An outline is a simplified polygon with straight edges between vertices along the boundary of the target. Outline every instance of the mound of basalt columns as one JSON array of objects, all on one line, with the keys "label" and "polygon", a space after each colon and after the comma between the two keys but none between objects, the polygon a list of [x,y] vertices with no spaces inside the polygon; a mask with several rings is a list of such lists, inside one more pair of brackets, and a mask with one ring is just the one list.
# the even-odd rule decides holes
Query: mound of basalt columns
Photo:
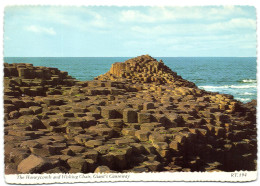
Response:
[{"label": "mound of basalt columns", "polygon": [[5,174],[38,173],[51,173],[132,172],[137,173],[146,172],[207,171],[256,170],[257,149],[256,126],[256,101],[244,104],[236,100],[230,95],[208,92],[197,88],[195,84],[183,79],[165,65],[162,61],[158,61],[148,55],[143,55],[126,61],[122,63],[114,63],[110,71],[97,77],[92,81],[78,81],[69,76],[67,72],[60,71],[56,68],[40,67],[35,67],[31,64],[4,64],[4,124]]}]

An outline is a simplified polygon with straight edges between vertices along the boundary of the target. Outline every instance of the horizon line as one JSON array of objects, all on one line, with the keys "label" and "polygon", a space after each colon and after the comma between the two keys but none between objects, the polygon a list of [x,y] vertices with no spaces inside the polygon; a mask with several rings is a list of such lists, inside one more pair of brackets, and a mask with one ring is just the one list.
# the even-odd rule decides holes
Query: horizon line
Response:
[{"label": "horizon line", "polygon": [[[42,58],[46,57],[51,58],[99,58],[97,57],[102,58],[117,58],[121,57],[126,58],[134,58],[139,56],[136,56],[105,56],[65,56],[67,57],[63,56],[4,56],[5,59],[5,57],[20,58]],[[209,58],[211,57],[214,58],[220,57],[225,58],[229,58],[233,57],[233,58],[235,57],[240,58],[253,57],[257,58],[257,56],[154,56],[155,57],[151,56],[151,57],[155,58],[164,57],[170,57],[174,58],[178,57],[182,57],[185,58],[183,57],[190,58],[194,57]]]}]

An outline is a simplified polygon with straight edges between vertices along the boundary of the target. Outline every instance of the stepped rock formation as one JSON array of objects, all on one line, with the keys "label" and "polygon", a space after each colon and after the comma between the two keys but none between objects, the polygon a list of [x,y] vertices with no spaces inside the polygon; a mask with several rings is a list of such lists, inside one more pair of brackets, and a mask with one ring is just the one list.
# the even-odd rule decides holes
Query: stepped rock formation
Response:
[{"label": "stepped rock formation", "polygon": [[244,104],[236,100],[230,95],[207,92],[196,87],[194,83],[185,80],[172,71],[168,67],[149,56],[145,55],[128,60],[123,63],[114,63],[108,73],[99,76],[92,81],[78,81],[55,68],[35,67],[30,64],[4,64],[4,121],[5,155],[5,174],[24,173],[43,173],[136,172],[167,171],[171,172],[182,171],[217,171],[256,170],[257,141],[256,136],[256,102]]},{"label": "stepped rock formation", "polygon": [[186,80],[183,79],[174,72],[161,61],[159,62],[155,59],[148,55],[145,55],[130,59],[124,62],[120,62],[112,64],[110,71],[105,74],[100,76],[95,79],[106,80],[108,79],[113,80],[122,81],[126,81],[134,83],[151,83],[160,85],[168,83],[175,86],[176,87],[191,87],[191,88],[195,87],[195,84]]}]

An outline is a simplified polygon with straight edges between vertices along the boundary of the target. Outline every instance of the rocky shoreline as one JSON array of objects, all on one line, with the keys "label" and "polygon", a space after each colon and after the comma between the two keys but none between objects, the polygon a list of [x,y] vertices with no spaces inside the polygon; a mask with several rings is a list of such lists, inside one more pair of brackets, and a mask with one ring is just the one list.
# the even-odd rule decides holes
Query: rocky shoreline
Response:
[{"label": "rocky shoreline", "polygon": [[31,64],[18,63],[14,64],[4,64],[4,126],[5,160],[5,174],[32,173],[53,173],[126,172],[156,172],[167,171],[171,172],[186,171],[219,171],[256,170],[257,139],[256,128],[256,101],[244,104],[236,100],[230,95],[208,92],[197,88],[195,84],[183,79],[169,68],[161,61],[157,61],[148,55],[143,55],[126,61],[122,63],[114,63],[108,73],[98,76],[92,81],[79,81],[56,68],[40,67],[35,67]]}]

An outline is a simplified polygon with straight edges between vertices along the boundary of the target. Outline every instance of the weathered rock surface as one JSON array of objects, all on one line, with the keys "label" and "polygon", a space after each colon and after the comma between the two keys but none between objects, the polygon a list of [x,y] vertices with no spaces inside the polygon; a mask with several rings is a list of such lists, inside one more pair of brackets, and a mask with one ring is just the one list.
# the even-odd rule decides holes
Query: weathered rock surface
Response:
[{"label": "weathered rock surface", "polygon": [[218,171],[255,170],[257,146],[256,133],[256,101],[244,104],[236,100],[230,95],[208,92],[197,88],[194,83],[183,79],[165,65],[149,56],[145,55],[130,59],[122,63],[114,63],[109,72],[96,78],[92,81],[78,81],[69,76],[66,72],[62,72],[55,68],[35,67],[30,64],[4,64],[4,115],[5,161],[6,174],[21,173],[40,173],[111,172],[188,171]]},{"label": "weathered rock surface", "polygon": [[18,166],[17,170],[22,173],[41,173],[50,169],[53,167],[53,163],[49,160],[47,158],[43,158],[32,154],[27,158],[21,161],[19,165]]}]

